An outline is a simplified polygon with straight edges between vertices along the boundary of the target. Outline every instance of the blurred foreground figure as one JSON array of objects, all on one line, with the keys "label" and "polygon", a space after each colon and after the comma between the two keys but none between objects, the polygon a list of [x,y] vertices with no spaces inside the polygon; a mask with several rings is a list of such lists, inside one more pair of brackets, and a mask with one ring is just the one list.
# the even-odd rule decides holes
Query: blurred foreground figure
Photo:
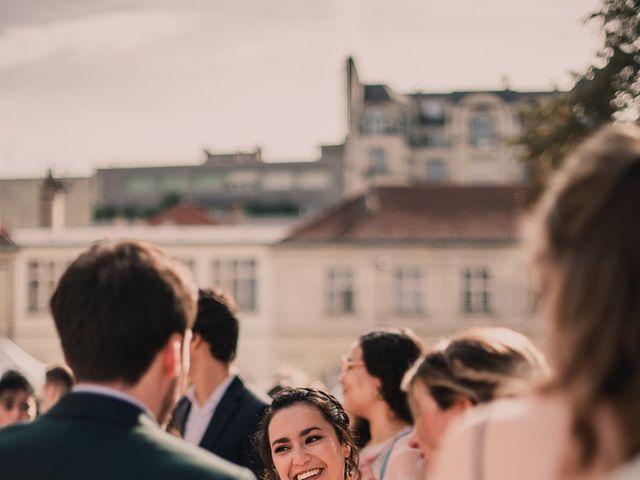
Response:
[{"label": "blurred foreground figure", "polygon": [[211,289],[199,290],[196,320],[192,328],[193,335],[189,346],[191,359],[189,374],[191,386],[176,407],[171,424],[187,442],[201,447],[233,463],[249,468],[259,475],[263,469],[252,443],[258,424],[270,400],[267,396],[245,385],[241,378],[231,371],[231,363],[235,359],[239,333],[239,325],[233,300],[220,292]]},{"label": "blurred foreground figure", "polygon": [[61,366],[56,366],[47,370],[45,374],[45,382],[43,387],[40,408],[40,413],[43,414],[47,412],[62,396],[71,391],[74,383],[74,376],[68,368]]},{"label": "blurred foreground figure", "polygon": [[49,412],[28,424],[14,425],[0,430],[0,464],[3,478],[19,478],[23,480],[70,479],[218,479],[253,479],[252,473],[191,446],[162,431],[158,424],[165,421],[174,403],[183,365],[183,351],[186,334],[195,314],[196,290],[183,268],[155,247],[138,241],[96,244],[79,257],[64,273],[51,300],[51,309],[66,360],[75,373],[78,383],[71,393],[63,397]]},{"label": "blurred foreground figure", "polygon": [[35,400],[34,389],[24,375],[15,370],[7,370],[0,378],[0,428],[17,422],[30,420],[34,418],[36,414],[36,404]]},{"label": "blurred foreground figure", "polygon": [[418,360],[403,380],[403,389],[407,392],[414,422],[414,427],[410,444],[421,448],[430,471],[435,464],[440,443],[450,423],[474,406],[486,403],[498,398],[517,397],[531,393],[536,383],[547,376],[548,370],[543,356],[525,336],[509,329],[485,327],[472,329],[456,335],[440,343],[424,357]]},{"label": "blurred foreground figure", "polygon": [[532,220],[533,253],[539,276],[544,312],[551,328],[550,357],[554,374],[550,383],[531,399],[492,405],[465,424],[461,430],[452,429],[438,458],[435,475],[438,480],[455,479],[527,480],[554,479],[600,479],[640,453],[640,288],[640,129],[632,126],[613,126],[600,131],[566,161],[542,199]]}]

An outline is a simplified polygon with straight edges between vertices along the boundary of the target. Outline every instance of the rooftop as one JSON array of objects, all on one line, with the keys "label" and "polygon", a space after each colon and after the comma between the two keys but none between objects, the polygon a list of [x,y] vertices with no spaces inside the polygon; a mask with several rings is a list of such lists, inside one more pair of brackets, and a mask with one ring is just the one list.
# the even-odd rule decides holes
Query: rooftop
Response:
[{"label": "rooftop", "polygon": [[341,203],[323,214],[298,226],[284,241],[285,243],[390,242],[428,243],[433,242],[507,242],[519,240],[519,222],[525,210],[524,203],[526,188],[519,186],[472,186],[426,185],[412,186],[384,186],[374,187],[366,193]]}]

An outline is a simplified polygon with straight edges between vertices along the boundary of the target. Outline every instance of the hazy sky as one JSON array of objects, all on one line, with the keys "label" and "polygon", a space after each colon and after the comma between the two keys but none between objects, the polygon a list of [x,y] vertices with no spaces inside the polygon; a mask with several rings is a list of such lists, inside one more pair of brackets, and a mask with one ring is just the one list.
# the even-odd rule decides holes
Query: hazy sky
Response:
[{"label": "hazy sky", "polygon": [[319,157],[318,144],[342,142],[345,133],[344,65],[347,54],[353,55],[363,82],[384,83],[401,92],[501,88],[504,75],[515,90],[565,88],[571,85],[570,71],[581,71],[593,60],[601,38],[596,24],[583,25],[582,19],[598,5],[596,0],[69,0],[0,0],[0,177],[41,176],[50,167],[59,175],[89,174],[99,166],[200,163],[204,147],[216,152],[262,147],[266,160],[310,160]]}]

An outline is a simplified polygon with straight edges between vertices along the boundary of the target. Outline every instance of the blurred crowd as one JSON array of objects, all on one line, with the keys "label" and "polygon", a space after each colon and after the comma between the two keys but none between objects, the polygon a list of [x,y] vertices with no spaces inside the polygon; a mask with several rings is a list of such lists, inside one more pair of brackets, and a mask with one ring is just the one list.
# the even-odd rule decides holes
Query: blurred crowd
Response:
[{"label": "blurred crowd", "polygon": [[618,479],[640,478],[640,128],[615,124],[600,131],[568,157],[531,213],[526,236],[549,332],[547,358],[526,336],[504,327],[471,328],[427,346],[408,328],[363,331],[341,358],[340,391],[333,394],[319,383],[293,387],[278,384],[265,393],[252,386],[234,368],[240,325],[233,299],[217,289],[196,289],[185,268],[154,246],[133,240],[95,244],[80,256],[63,275],[49,304],[68,364],[49,368],[39,394],[20,371],[7,370],[0,379],[0,468],[3,478],[168,478],[300,480]]}]

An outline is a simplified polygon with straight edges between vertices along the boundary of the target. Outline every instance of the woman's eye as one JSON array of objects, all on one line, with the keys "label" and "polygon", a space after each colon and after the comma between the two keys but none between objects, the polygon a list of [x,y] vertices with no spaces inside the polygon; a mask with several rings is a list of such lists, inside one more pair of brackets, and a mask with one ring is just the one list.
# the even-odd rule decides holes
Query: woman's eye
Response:
[{"label": "woman's eye", "polygon": [[280,446],[279,446],[274,449],[274,453],[281,453],[289,450],[289,447],[284,445]]},{"label": "woman's eye", "polygon": [[313,435],[308,437],[307,436],[306,443],[312,443],[316,442],[322,438],[321,436],[317,435]]}]

